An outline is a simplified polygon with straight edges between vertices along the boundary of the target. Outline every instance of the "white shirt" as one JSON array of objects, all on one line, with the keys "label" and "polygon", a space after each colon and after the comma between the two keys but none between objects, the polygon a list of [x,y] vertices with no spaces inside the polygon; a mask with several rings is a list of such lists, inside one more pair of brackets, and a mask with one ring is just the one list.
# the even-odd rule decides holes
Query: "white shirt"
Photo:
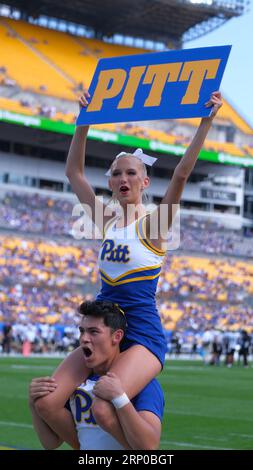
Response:
[{"label": "white shirt", "polygon": [[112,436],[97,425],[93,416],[91,407],[94,396],[93,393],[93,388],[98,378],[95,376],[88,379],[77,388],[70,399],[70,407],[75,422],[80,444],[80,450],[120,450],[124,449]]}]

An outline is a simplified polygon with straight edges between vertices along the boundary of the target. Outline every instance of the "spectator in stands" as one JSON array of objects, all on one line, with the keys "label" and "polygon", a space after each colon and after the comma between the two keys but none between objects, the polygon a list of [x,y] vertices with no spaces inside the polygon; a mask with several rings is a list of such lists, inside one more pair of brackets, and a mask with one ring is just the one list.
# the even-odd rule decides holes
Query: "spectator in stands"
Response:
[{"label": "spectator in stands", "polygon": [[79,84],[78,82],[74,88],[73,88],[75,92],[79,92],[79,93],[83,91],[84,87],[84,85],[80,80]]},{"label": "spectator in stands", "polygon": [[[132,404],[125,393],[119,378],[115,375],[107,373],[113,363],[120,354],[119,346],[126,329],[126,320],[120,309],[111,302],[83,302],[78,309],[82,317],[79,328],[80,332],[80,345],[83,351],[85,361],[90,370],[89,378],[77,387],[69,402],[70,408],[76,427],[81,450],[91,450],[122,449],[126,448],[153,450],[158,448],[159,444],[164,403],[164,399],[161,387],[156,380],[152,380],[134,399]],[[36,411],[36,399],[51,393],[57,386],[54,380],[48,377],[33,380],[30,385],[29,402],[33,418],[34,427],[44,448],[51,449],[58,447],[63,442],[60,438],[40,417]],[[96,383],[103,382],[104,397],[116,411],[114,426],[118,442],[114,438],[97,426],[92,410],[93,401],[96,400]],[[83,400],[87,403],[84,407],[80,404]]]},{"label": "spectator in stands", "polygon": [[6,76],[2,78],[2,84],[7,86],[12,87],[16,86],[16,82],[15,80],[10,78],[7,76]]},{"label": "spectator in stands", "polygon": [[21,106],[25,107],[29,107],[28,108],[32,106],[32,105],[31,101],[27,98],[21,98],[19,102]]},{"label": "spectator in stands", "polygon": [[39,115],[50,118],[54,117],[54,116],[56,112],[56,107],[54,106],[49,106],[44,104],[39,107]]},{"label": "spectator in stands", "polygon": [[47,86],[43,84],[42,83],[39,87],[39,91],[42,92],[47,92]]},{"label": "spectator in stands", "polygon": [[[88,126],[80,127],[76,129],[70,148],[66,168],[66,173],[74,190],[81,202],[87,204],[92,212],[93,223],[98,224],[97,211],[101,211],[102,221],[98,228],[101,234],[106,227],[106,239],[99,254],[102,279],[102,289],[97,300],[110,300],[118,303],[125,311],[128,323],[128,330],[122,346],[122,353],[111,370],[119,376],[128,395],[132,398],[154,377],[161,371],[167,346],[155,302],[156,287],[162,260],[165,254],[165,245],[168,231],[173,219],[173,205],[179,203],[185,184],[195,165],[200,150],[211,126],[214,117],[222,104],[220,92],[213,92],[206,106],[213,108],[209,118],[203,118],[192,142],[176,168],[167,191],[162,201],[163,207],[167,205],[168,224],[162,226],[167,217],[162,218],[158,233],[158,239],[151,236],[151,229],[159,217],[161,205],[152,214],[146,214],[145,207],[141,204],[143,190],[149,186],[149,180],[143,160],[140,156],[124,153],[117,156],[111,165],[110,172],[109,186],[122,209],[120,217],[115,217],[115,213],[106,216],[103,204],[97,199],[93,190],[83,173]],[[64,405],[68,397],[88,373],[83,364],[82,350],[76,349],[65,361],[62,367],[57,373],[58,393],[53,393],[37,402],[43,416],[50,417],[50,426],[65,439],[64,434],[66,416]],[[114,418],[111,408],[103,399],[102,386],[95,389],[99,398],[93,409],[97,422],[110,433],[110,423]],[[81,106],[87,106],[89,95],[86,91],[80,100]],[[131,237],[125,235],[125,227],[131,227]],[[120,244],[114,249],[117,238],[121,235]],[[139,277],[132,276],[137,270]],[[120,281],[125,277],[125,282]]]}]

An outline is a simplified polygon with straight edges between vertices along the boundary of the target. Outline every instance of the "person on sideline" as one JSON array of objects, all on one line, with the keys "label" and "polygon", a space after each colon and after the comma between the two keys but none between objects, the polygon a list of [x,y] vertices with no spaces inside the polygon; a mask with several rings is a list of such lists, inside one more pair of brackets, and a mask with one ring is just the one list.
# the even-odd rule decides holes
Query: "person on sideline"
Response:
[{"label": "person on sideline", "polygon": [[[88,378],[80,385],[76,389],[70,399],[67,407],[73,416],[81,450],[95,450],[140,449],[151,450],[158,449],[160,440],[162,419],[164,406],[164,399],[162,389],[156,379],[152,380],[134,399],[130,401],[125,393],[120,380],[114,373],[108,372],[120,353],[119,346],[124,336],[126,329],[126,319],[120,308],[111,302],[107,301],[95,301],[82,303],[78,310],[82,317],[80,323],[80,343],[87,365],[92,371]],[[54,449],[60,446],[63,441],[43,420],[36,411],[35,404],[37,399],[50,393],[57,388],[55,380],[50,377],[32,379],[29,391],[29,403],[33,419],[34,428],[42,444],[45,449]],[[118,434],[121,438],[121,444],[96,424],[92,411],[93,396],[93,389],[98,380],[103,382],[103,398],[114,405],[117,418]]]}]

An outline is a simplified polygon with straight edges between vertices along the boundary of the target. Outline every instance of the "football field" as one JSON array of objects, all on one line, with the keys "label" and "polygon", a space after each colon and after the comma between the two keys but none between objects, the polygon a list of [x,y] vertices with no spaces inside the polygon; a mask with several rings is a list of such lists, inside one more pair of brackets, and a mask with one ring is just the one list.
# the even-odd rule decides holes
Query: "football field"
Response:
[{"label": "football field", "polygon": [[[230,369],[223,366],[217,367],[204,366],[200,361],[172,361],[166,362],[163,373],[159,376],[165,395],[166,402],[161,443],[161,449],[172,450],[186,450],[253,449],[253,410],[252,401],[253,379],[253,370],[251,366],[246,369],[236,365]],[[44,358],[12,358],[0,357],[0,448],[35,449],[41,448],[33,430],[27,403],[27,396],[28,384],[32,378],[45,375],[50,375],[60,360]],[[62,448],[68,448],[65,444]]]}]

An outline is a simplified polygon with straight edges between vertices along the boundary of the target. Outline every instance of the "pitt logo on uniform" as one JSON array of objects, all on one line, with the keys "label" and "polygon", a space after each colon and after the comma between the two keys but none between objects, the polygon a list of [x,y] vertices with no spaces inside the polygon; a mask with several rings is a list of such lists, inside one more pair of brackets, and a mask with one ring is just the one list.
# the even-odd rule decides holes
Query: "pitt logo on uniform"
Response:
[{"label": "pitt logo on uniform", "polygon": [[115,247],[115,241],[106,239],[103,243],[102,246],[101,255],[101,259],[102,261],[106,259],[107,261],[120,262],[127,263],[130,259],[128,255],[130,254],[129,248],[128,245],[124,245],[120,244]]},{"label": "pitt logo on uniform", "polygon": [[204,117],[210,115],[210,108],[205,108],[204,104],[209,100],[211,93],[219,89],[220,84],[231,48],[231,46],[220,46],[174,51],[168,51],[157,53],[150,53],[104,59],[99,61],[89,89],[91,97],[88,106],[82,109],[77,120],[77,125],[133,121],[198,117]]}]

